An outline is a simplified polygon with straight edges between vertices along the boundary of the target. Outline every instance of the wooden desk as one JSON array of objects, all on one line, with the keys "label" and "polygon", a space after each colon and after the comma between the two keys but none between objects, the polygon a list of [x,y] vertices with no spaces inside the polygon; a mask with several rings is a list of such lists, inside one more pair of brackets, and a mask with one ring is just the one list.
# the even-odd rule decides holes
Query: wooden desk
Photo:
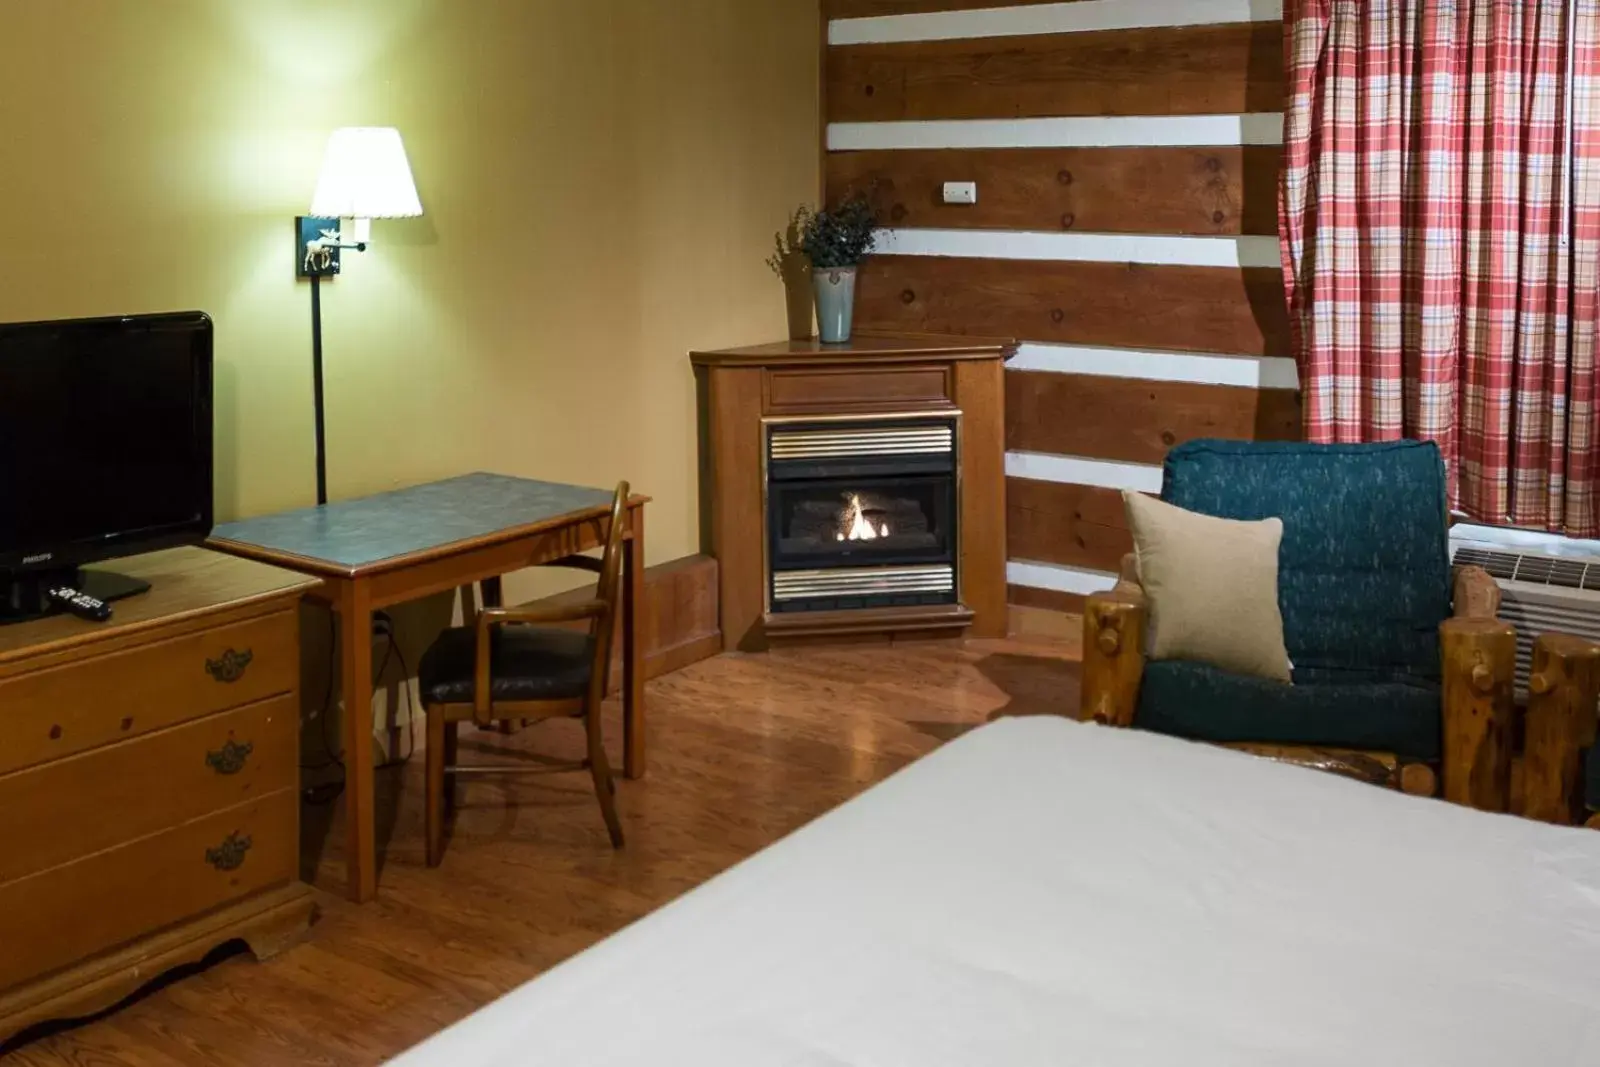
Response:
[{"label": "wooden desk", "polygon": [[[340,665],[345,710],[346,830],[349,897],[363,903],[376,895],[372,697],[371,617],[374,610],[478,582],[496,599],[501,575],[601,546],[612,492],[485,473],[477,473],[413,488],[217,526],[210,543],[213,548],[321,577],[324,585],[311,595],[332,605],[340,615]],[[644,505],[649,498],[636,495],[629,503],[628,548],[624,558],[623,631],[624,774],[629,778],[642,777],[645,767],[643,648],[640,633],[644,567]]]}]

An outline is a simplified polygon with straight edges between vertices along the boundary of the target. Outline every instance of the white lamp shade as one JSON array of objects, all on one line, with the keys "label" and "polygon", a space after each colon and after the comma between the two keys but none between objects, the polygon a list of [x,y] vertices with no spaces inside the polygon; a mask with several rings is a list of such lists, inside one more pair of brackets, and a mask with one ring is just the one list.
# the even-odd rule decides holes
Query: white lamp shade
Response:
[{"label": "white lamp shade", "polygon": [[423,210],[399,130],[387,127],[352,127],[336,129],[330,137],[310,210],[311,216],[325,218],[401,218],[422,216]]}]

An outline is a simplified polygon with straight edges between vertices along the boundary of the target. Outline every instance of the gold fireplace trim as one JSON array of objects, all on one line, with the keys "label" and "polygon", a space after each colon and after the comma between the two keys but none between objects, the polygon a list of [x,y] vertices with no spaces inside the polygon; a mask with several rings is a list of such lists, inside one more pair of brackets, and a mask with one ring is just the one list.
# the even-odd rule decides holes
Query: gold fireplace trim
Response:
[{"label": "gold fireplace trim", "polygon": [[[848,432],[852,426],[867,423],[919,419],[946,419],[954,432],[955,470],[955,513],[963,516],[964,472],[961,441],[964,412],[946,408],[883,413],[798,416],[762,416],[761,421],[763,445],[759,452],[761,556],[765,613],[770,615],[778,598],[774,589],[769,530],[767,526],[769,513],[771,438],[779,433],[790,432],[783,429],[786,424],[834,424]],[[962,574],[953,564],[935,565],[953,574],[953,588],[958,604],[963,601]],[[957,562],[963,559],[964,523],[958,521],[952,551]],[[830,570],[834,574],[851,572]],[[785,572],[802,575],[807,572]]]},{"label": "gold fireplace trim", "polygon": [[896,455],[947,455],[955,452],[955,425],[947,420],[943,425],[896,428],[787,430],[774,428],[769,435],[771,457],[773,461]]},{"label": "gold fireplace trim", "polygon": [[809,598],[858,595],[873,596],[918,593],[950,593],[955,591],[955,568],[952,564],[784,571],[773,575],[772,596],[775,603]]}]

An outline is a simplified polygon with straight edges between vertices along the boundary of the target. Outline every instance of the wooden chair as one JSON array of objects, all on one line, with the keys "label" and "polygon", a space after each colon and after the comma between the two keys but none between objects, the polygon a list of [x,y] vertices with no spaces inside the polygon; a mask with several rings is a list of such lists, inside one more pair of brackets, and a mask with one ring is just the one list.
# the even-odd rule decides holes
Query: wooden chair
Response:
[{"label": "wooden chair", "polygon": [[1595,738],[1594,712],[1600,681],[1600,650],[1588,642],[1546,634],[1536,643],[1529,712],[1519,724],[1513,702],[1517,634],[1497,616],[1500,594],[1493,577],[1479,568],[1449,566],[1445,471],[1436,446],[1414,442],[1327,446],[1282,442],[1191,441],[1171,450],[1165,463],[1162,499],[1193,511],[1230,519],[1282,518],[1285,527],[1279,561],[1279,599],[1295,684],[1280,685],[1185,661],[1146,662],[1142,646],[1149,605],[1131,556],[1115,589],[1089,598],[1085,611],[1081,718],[1216,743],[1428,796],[1442,789],[1445,799],[1482,809],[1569,823],[1580,777],[1579,750]]},{"label": "wooden chair", "polygon": [[[548,767],[457,765],[456,728],[465,721],[486,729],[500,723],[566,718],[583,718],[587,736],[587,757],[570,768],[589,770],[613,846],[623,846],[623,834],[614,803],[615,787],[605,753],[602,734],[602,703],[606,693],[620,590],[629,485],[623,481],[616,490],[604,552],[601,558],[570,556],[548,565],[581,569],[599,573],[595,598],[575,605],[544,609],[485,607],[466,626],[447,629],[424,654],[418,672],[427,725],[426,768],[427,865],[436,867],[443,857],[445,808],[453,805],[454,789],[446,790],[446,777],[472,776],[546,772]],[[588,632],[549,626],[572,621],[589,621]]]}]

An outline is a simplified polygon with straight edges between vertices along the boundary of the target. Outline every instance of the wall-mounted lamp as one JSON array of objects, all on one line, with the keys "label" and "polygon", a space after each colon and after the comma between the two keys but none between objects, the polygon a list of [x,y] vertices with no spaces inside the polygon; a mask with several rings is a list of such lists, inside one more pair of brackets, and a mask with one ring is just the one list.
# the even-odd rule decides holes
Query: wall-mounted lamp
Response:
[{"label": "wall-mounted lamp", "polygon": [[341,273],[340,250],[367,251],[371,219],[421,217],[423,210],[399,130],[387,127],[354,127],[335,130],[330,137],[308,216],[296,217],[296,274],[311,280],[312,292],[313,359],[318,505],[327,503],[323,389],[320,279]]}]

